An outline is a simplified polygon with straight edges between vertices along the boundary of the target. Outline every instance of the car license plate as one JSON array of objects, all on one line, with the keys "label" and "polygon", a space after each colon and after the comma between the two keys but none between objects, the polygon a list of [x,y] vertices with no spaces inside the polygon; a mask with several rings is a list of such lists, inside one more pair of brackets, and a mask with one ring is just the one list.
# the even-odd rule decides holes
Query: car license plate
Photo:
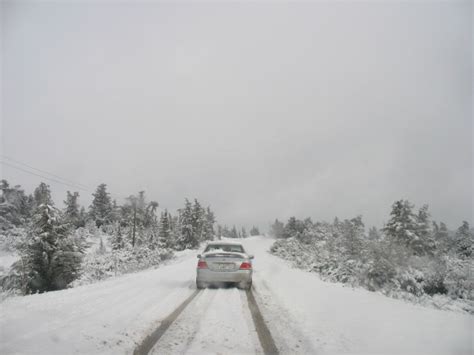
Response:
[{"label": "car license plate", "polygon": [[216,269],[218,269],[220,271],[230,271],[234,269],[234,265],[233,264],[225,263],[217,263],[216,265]]}]

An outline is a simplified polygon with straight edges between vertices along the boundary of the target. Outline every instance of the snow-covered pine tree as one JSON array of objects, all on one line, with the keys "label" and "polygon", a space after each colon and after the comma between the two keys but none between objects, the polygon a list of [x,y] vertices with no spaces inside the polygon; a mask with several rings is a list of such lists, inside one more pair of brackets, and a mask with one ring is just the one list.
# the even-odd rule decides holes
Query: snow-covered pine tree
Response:
[{"label": "snow-covered pine tree", "polygon": [[242,226],[241,230],[241,234],[240,232],[241,238],[247,238],[248,236],[247,232],[244,226],[243,228]]},{"label": "snow-covered pine tree", "polygon": [[174,246],[174,242],[172,238],[173,236],[171,216],[165,208],[165,211],[161,213],[159,224],[159,246],[163,248],[173,248]]},{"label": "snow-covered pine tree", "polygon": [[34,196],[34,204],[36,209],[39,206],[44,204],[45,205],[54,206],[49,185],[48,185],[43,182],[41,182],[37,188],[34,191],[33,198]]},{"label": "snow-covered pine tree", "polygon": [[92,203],[89,208],[89,215],[92,220],[96,223],[97,227],[101,227],[102,225],[107,224],[111,222],[112,212],[112,204],[110,196],[107,190],[107,184],[100,184],[97,188],[95,193],[93,193],[93,198]]},{"label": "snow-covered pine tree", "polygon": [[426,254],[433,255],[436,247],[431,228],[430,215],[428,211],[428,205],[424,204],[420,209],[416,217],[416,221],[417,225],[416,232],[418,238],[413,241],[411,247],[414,251],[416,255],[424,255]]},{"label": "snow-covered pine tree", "polygon": [[61,222],[60,213],[55,207],[47,204],[41,204],[36,208],[29,234],[31,238],[22,251],[22,260],[25,264],[27,279],[27,291],[32,293],[63,289],[67,287],[72,281],[78,277],[82,258],[82,252],[74,242],[74,240],[68,236],[68,230],[67,225]]},{"label": "snow-covered pine tree", "polygon": [[197,199],[194,199],[194,203],[192,207],[192,218],[193,232],[195,236],[195,237],[198,241],[202,241],[206,239],[204,238],[205,218],[205,212],[201,205]]},{"label": "snow-covered pine tree", "polygon": [[64,213],[64,220],[68,223],[75,228],[80,228],[82,223],[81,219],[79,206],[78,202],[79,194],[78,192],[70,193],[72,192],[68,191],[67,192],[66,200],[64,202],[65,206]]},{"label": "snow-covered pine tree", "polygon": [[123,235],[122,228],[123,228],[119,223],[115,222],[116,226],[115,231],[112,235],[111,240],[111,245],[113,250],[117,250],[122,249],[125,247],[125,240]]},{"label": "snow-covered pine tree", "polygon": [[343,223],[343,232],[341,240],[345,255],[352,260],[356,260],[360,258],[362,252],[364,239],[364,225],[362,221],[362,217],[360,215],[350,220],[345,220]]},{"label": "snow-covered pine tree", "polygon": [[416,217],[413,212],[413,205],[407,200],[398,200],[392,205],[391,218],[385,226],[383,230],[389,241],[410,248],[418,238],[417,233],[417,226],[418,228]]},{"label": "snow-covered pine tree", "polygon": [[275,222],[271,225],[270,230],[271,235],[275,237],[276,238],[283,238],[285,237],[284,228],[284,223],[279,221],[278,219],[275,219]]},{"label": "snow-covered pine tree", "polygon": [[79,222],[78,220],[79,227],[83,227],[84,228],[86,226],[88,215],[85,209],[85,207],[81,206],[79,213]]},{"label": "snow-covered pine tree", "polygon": [[209,206],[208,206],[205,211],[204,222],[204,239],[207,240],[213,240],[215,236],[214,225],[216,221],[215,215],[214,214],[211,210]]},{"label": "snow-covered pine tree", "polygon": [[460,226],[456,232],[455,241],[457,254],[463,258],[469,258],[472,256],[473,252],[474,236],[470,229],[468,221],[463,221],[462,225]]},{"label": "snow-covered pine tree", "polygon": [[147,205],[145,210],[144,225],[147,228],[154,226],[158,226],[158,221],[156,213],[158,206],[159,208],[159,203],[155,201],[150,201]]},{"label": "snow-covered pine tree", "polygon": [[234,225],[230,231],[230,236],[228,237],[233,238],[237,238],[239,237],[236,226]]},{"label": "snow-covered pine tree", "polygon": [[180,234],[177,241],[177,249],[180,250],[188,249],[192,249],[196,248],[199,244],[195,231],[193,229],[194,218],[193,217],[193,207],[190,201],[187,198],[185,201],[185,206],[180,212],[179,220],[180,230]]},{"label": "snow-covered pine tree", "polygon": [[30,203],[29,199],[19,185],[12,187],[11,188],[6,180],[0,180],[0,187],[1,192],[0,201],[0,230],[7,230],[13,227],[19,227],[24,225],[31,215],[32,204]]},{"label": "snow-covered pine tree", "polygon": [[260,231],[259,231],[258,227],[254,226],[250,229],[250,236],[256,236],[260,235]]}]

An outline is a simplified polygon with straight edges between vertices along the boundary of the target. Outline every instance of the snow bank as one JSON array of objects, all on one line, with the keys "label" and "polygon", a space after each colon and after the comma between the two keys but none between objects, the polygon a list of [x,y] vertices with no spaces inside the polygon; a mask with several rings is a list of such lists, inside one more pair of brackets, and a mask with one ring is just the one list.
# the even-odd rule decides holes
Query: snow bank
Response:
[{"label": "snow bank", "polygon": [[160,320],[164,318],[192,293],[194,288],[196,253],[184,252],[175,262],[157,269],[112,278],[102,282],[59,291],[27,296],[9,298],[0,304],[0,353],[68,354],[72,353],[91,354],[105,353],[112,354],[120,354],[131,353],[138,342],[159,325]]},{"label": "snow bank", "polygon": [[[338,284],[323,281],[315,274],[292,268],[281,259],[268,253],[274,240],[259,238],[249,238],[243,242],[247,250],[255,254],[254,267],[254,283],[257,296],[262,304],[271,331],[278,335],[276,339],[280,341],[280,347],[286,353],[346,353],[409,354],[472,354],[473,325],[474,317],[470,315],[432,309],[411,304],[362,289],[355,289]],[[285,334],[296,334],[300,339],[284,339]],[[310,344],[304,346],[305,341]]]}]

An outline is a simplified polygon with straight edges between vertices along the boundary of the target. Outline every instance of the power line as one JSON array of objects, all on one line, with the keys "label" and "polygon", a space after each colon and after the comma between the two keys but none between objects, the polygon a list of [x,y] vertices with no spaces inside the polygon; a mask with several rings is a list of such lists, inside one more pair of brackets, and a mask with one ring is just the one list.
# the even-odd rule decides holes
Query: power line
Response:
[{"label": "power line", "polygon": [[[64,185],[92,193],[92,189],[88,186],[80,183],[77,183],[73,181],[54,174],[42,169],[36,168],[25,163],[21,162],[17,160],[4,155],[0,154],[1,157],[17,164],[22,165],[27,168],[35,170],[48,175],[53,176],[51,177],[45,176],[25,169],[21,167],[11,164],[13,163],[2,161],[0,159],[0,164],[2,164],[38,177],[39,177]],[[116,199],[123,199],[127,200],[129,196],[123,196],[113,193],[109,192],[110,195]]]},{"label": "power line", "polygon": [[91,191],[81,187],[64,182],[60,181],[56,179],[39,174],[32,172],[22,168],[9,163],[4,161],[0,161],[0,164],[16,169],[35,176],[43,178],[50,181],[78,189],[89,192],[91,192]]},{"label": "power line", "polygon": [[79,186],[86,189],[90,189],[90,187],[86,185],[79,183],[73,181],[54,174],[44,170],[36,168],[32,166],[17,160],[9,157],[2,154],[0,154],[1,157],[17,164],[19,164],[31,169],[35,170],[61,180],[71,185]]}]

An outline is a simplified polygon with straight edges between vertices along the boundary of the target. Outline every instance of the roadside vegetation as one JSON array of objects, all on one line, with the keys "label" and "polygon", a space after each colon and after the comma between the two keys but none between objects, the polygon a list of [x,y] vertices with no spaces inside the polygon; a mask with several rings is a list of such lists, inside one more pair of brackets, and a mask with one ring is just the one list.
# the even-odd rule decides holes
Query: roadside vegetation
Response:
[{"label": "roadside vegetation", "polygon": [[366,288],[371,291],[377,291],[392,297],[406,299],[416,303],[429,304],[437,308],[463,310],[474,314],[473,242],[474,234],[465,220],[455,231],[450,231],[444,223],[431,220],[427,204],[416,211],[408,200],[399,200],[393,204],[389,220],[381,230],[373,227],[366,231],[361,215],[343,222],[336,217],[333,222],[313,222],[310,217],[303,220],[292,217],[285,223],[275,220],[271,227],[271,233],[277,240],[271,248],[271,253],[289,261],[297,267],[319,274],[322,279]]},{"label": "roadside vegetation", "polygon": [[215,216],[210,207],[203,207],[198,200],[190,201],[186,199],[183,207],[173,215],[165,209],[158,215],[158,202],[148,201],[144,191],[128,197],[121,206],[112,199],[106,184],[99,185],[93,195],[92,203],[87,210],[79,205],[79,193],[67,191],[63,209],[54,204],[49,186],[43,182],[28,196],[19,186],[12,186],[4,179],[0,184],[0,260],[4,255],[7,261],[16,260],[12,265],[0,265],[0,285],[4,296],[10,294],[29,294],[58,290],[80,284],[89,283],[116,275],[154,267],[173,256],[175,251],[197,248],[202,242],[216,238]]}]

